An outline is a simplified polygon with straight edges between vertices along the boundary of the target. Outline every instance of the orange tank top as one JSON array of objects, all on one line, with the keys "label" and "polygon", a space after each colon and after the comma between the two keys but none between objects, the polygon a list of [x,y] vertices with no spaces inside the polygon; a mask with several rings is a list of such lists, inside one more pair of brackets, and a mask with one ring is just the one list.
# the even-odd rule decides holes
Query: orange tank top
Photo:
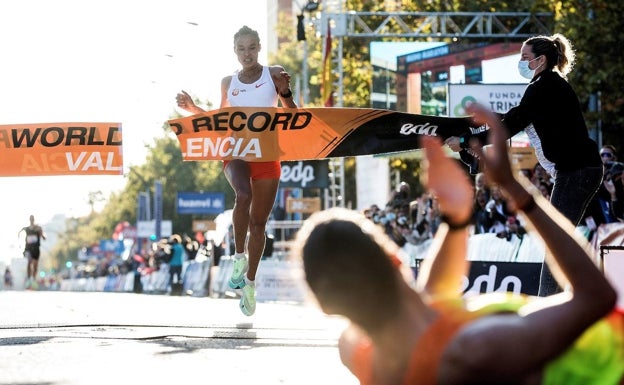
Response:
[{"label": "orange tank top", "polygon": [[[456,316],[459,314],[448,314],[442,313],[421,336],[414,347],[402,384],[437,385],[438,371],[442,355],[448,343],[465,323],[469,321],[470,317]],[[359,380],[361,385],[375,385],[372,364],[374,346],[370,340],[364,340],[357,346],[352,357],[352,371]]]}]

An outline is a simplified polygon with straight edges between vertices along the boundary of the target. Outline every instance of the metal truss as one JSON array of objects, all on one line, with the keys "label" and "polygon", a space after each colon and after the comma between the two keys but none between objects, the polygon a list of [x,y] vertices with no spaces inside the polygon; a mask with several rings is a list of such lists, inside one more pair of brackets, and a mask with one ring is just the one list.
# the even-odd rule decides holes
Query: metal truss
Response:
[{"label": "metal truss", "polygon": [[[330,23],[332,36],[338,39],[337,56],[333,61],[338,72],[337,87],[337,106],[342,106],[343,96],[343,73],[342,62],[344,38],[369,38],[373,39],[390,38],[439,39],[490,39],[523,40],[534,35],[549,35],[554,19],[553,13],[504,12],[348,12],[344,13],[334,12],[321,12],[321,18],[314,23],[318,34],[325,36],[327,29],[327,23]],[[344,157],[330,162],[332,177],[331,186],[327,189],[325,202],[328,207],[339,206],[344,207]]]},{"label": "metal truss", "polygon": [[[321,24],[325,26],[327,21],[332,21],[332,36],[341,37],[380,38],[387,37],[418,38],[467,38],[490,39],[494,38],[517,39],[523,39],[540,34],[547,35],[551,34],[549,26],[553,25],[554,17],[553,13],[506,12],[347,12],[343,13],[324,13],[323,17],[326,21]],[[321,35],[327,28],[320,28]]]}]

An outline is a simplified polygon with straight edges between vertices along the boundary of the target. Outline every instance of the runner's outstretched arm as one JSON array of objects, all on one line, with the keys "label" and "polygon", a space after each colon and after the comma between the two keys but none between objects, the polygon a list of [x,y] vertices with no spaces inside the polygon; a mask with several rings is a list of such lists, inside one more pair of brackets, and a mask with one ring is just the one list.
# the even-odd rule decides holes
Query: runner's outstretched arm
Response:
[{"label": "runner's outstretched arm", "polygon": [[474,189],[467,175],[456,161],[446,156],[442,148],[443,142],[438,137],[422,137],[421,143],[425,150],[426,158],[426,174],[424,178],[424,183],[437,200],[446,223],[441,226],[436,233],[432,244],[429,250],[429,255],[421,265],[417,281],[417,288],[428,295],[435,297],[458,297],[462,295],[461,288],[462,277],[468,273],[469,264],[466,259],[469,225],[471,221],[474,195]]},{"label": "runner's outstretched arm", "polygon": [[473,105],[469,110],[490,125],[490,149],[481,155],[488,179],[502,188],[510,201],[527,219],[537,231],[561,268],[562,273],[570,282],[572,291],[538,299],[521,309],[520,316],[505,314],[489,316],[467,325],[447,348],[442,383],[464,383],[471,378],[493,382],[506,380],[514,376],[537,371],[564,352],[590,326],[613,310],[618,295],[589,257],[587,242],[575,233],[573,226],[541,196],[531,193],[512,170],[509,159],[505,130],[498,118],[483,106]]}]

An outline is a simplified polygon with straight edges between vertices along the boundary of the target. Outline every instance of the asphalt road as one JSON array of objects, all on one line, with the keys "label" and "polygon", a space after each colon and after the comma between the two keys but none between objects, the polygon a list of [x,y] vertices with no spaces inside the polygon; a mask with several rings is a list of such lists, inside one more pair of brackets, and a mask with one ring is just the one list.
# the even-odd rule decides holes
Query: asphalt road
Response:
[{"label": "asphalt road", "polygon": [[191,384],[298,384],[357,385],[358,381],[340,363],[335,342],[346,322],[340,318],[326,316],[314,305],[278,303],[258,303],[256,315],[245,317],[238,308],[238,300],[124,293],[72,292],[1,291],[0,296],[0,385],[13,384],[23,385],[116,384],[178,385]]}]

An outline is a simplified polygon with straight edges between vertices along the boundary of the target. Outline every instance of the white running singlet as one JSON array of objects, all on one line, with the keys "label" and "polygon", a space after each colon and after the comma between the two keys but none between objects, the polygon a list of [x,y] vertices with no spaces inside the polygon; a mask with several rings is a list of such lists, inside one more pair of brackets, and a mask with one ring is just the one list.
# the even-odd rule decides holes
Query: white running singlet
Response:
[{"label": "white running singlet", "polygon": [[232,107],[277,107],[278,101],[278,97],[275,85],[270,74],[269,67],[263,66],[262,74],[256,82],[249,84],[242,83],[238,78],[238,70],[232,76],[227,95],[227,99]]}]

